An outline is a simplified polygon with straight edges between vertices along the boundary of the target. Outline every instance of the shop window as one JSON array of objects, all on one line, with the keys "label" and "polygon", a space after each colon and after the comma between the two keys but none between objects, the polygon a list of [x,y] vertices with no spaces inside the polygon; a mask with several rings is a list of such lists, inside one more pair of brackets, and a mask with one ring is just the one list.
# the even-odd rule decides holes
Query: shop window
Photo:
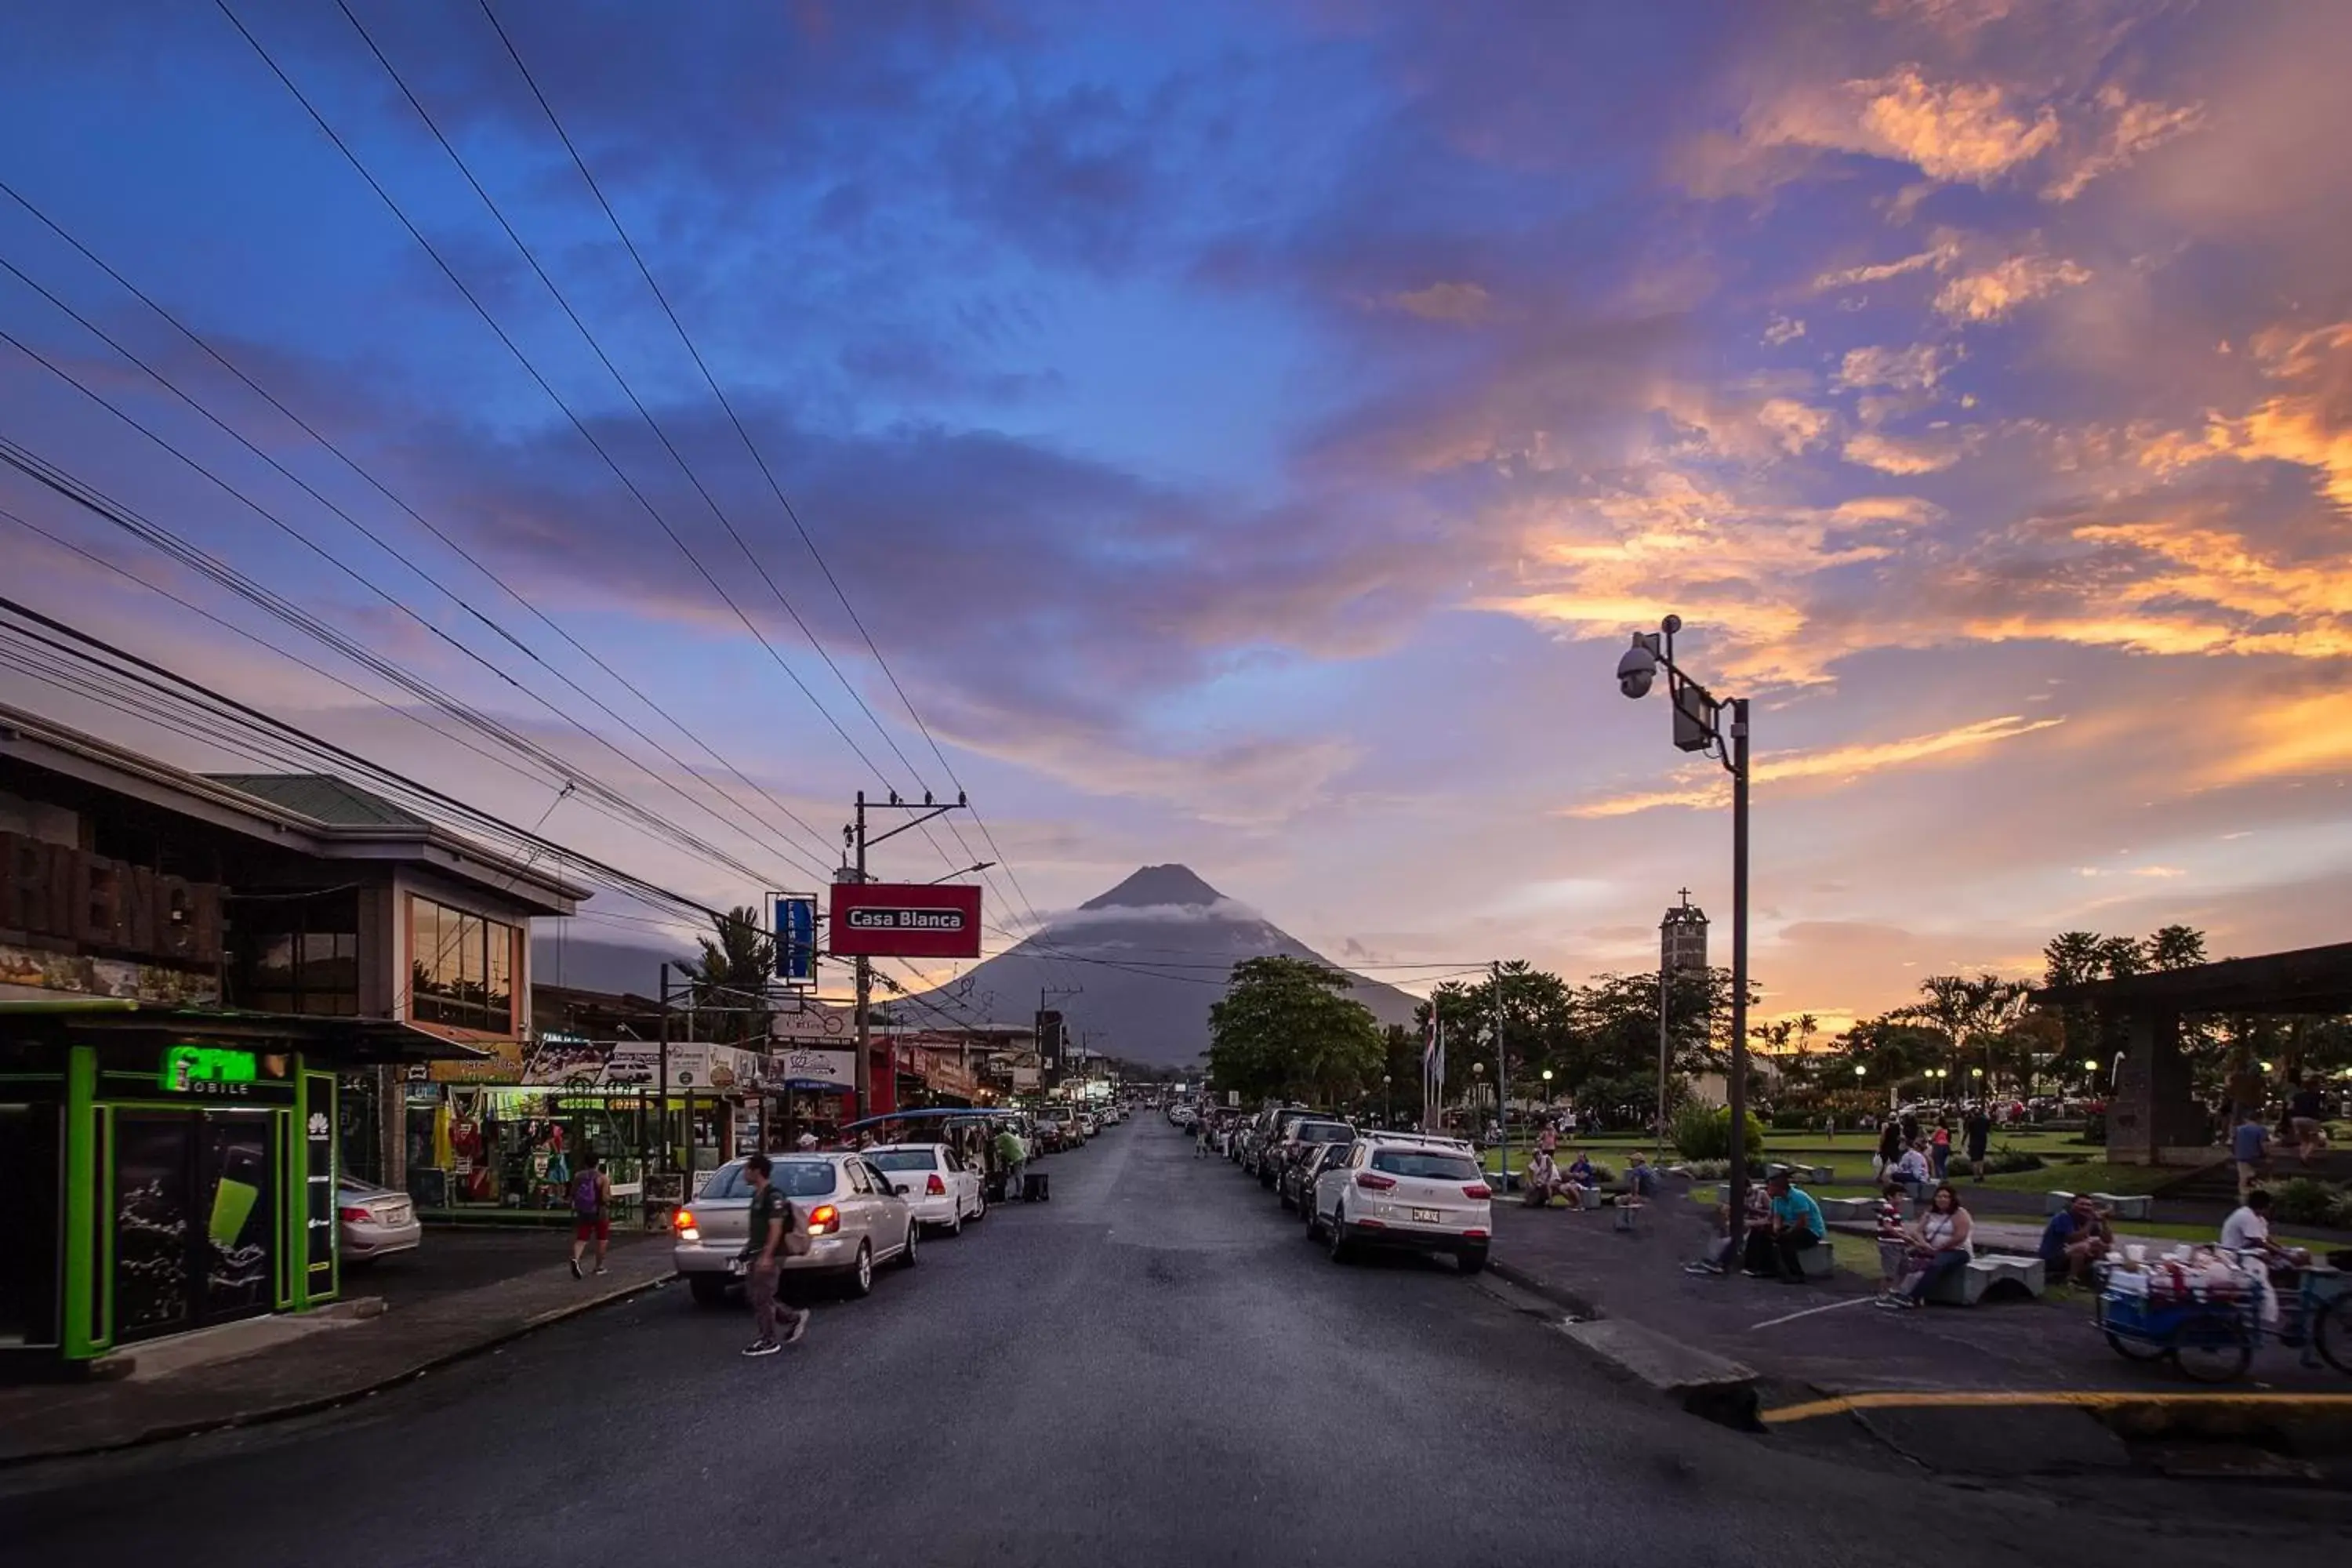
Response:
[{"label": "shop window", "polygon": [[357,893],[344,889],[314,895],[286,897],[265,895],[236,898],[231,902],[229,1003],[234,1006],[267,1012],[347,1016],[358,1015]]},{"label": "shop window", "polygon": [[518,933],[517,927],[419,898],[410,900],[410,1016],[419,1021],[501,1035],[514,1033],[513,963]]}]

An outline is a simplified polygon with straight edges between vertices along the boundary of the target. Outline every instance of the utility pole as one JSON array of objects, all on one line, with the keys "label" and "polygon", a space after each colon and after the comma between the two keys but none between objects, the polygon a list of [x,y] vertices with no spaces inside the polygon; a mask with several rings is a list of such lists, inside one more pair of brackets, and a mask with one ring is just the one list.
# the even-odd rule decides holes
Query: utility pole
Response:
[{"label": "utility pole", "polygon": [[1509,1189],[1508,1158],[1510,1148],[1507,1117],[1507,1061],[1504,1035],[1504,1016],[1500,960],[1492,962],[1490,973],[1494,992],[1494,1016],[1496,1052],[1497,1123],[1501,1151],[1500,1160],[1501,1185],[1506,1192]]},{"label": "utility pole", "polygon": [[672,1168],[673,1148],[669,1134],[667,1094],[670,1033],[670,964],[665,961],[660,966],[656,1115],[661,1131],[662,1170],[666,1173]]},{"label": "utility pole", "polygon": [[[867,824],[868,801],[863,789],[856,793],[854,822],[844,829],[845,847],[852,852],[852,864],[843,867],[839,874],[844,881],[861,884],[867,880],[867,852],[869,847],[922,825],[951,810],[968,808],[968,800],[961,791],[953,803],[937,803],[928,791],[919,805],[903,800],[894,789],[886,802],[873,803],[879,807],[910,813],[908,821],[878,835],[869,835]],[[856,1051],[854,1079],[860,1118],[875,1114],[872,1068],[869,1054],[871,1032],[870,1009],[872,980],[871,960],[862,955],[854,959]]]}]

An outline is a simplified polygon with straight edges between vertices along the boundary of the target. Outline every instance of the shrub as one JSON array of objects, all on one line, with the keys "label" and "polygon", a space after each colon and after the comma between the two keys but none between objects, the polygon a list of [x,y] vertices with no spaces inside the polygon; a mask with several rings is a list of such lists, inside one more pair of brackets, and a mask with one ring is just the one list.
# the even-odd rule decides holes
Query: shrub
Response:
[{"label": "shrub", "polygon": [[[1686,1104],[1675,1116],[1673,1126],[1673,1142],[1685,1160],[1724,1160],[1729,1155],[1731,1126],[1729,1110]],[[1745,1118],[1744,1152],[1751,1160],[1762,1152],[1765,1131],[1762,1122],[1751,1112]]]},{"label": "shrub", "polygon": [[1684,1162],[1684,1171],[1695,1182],[1707,1182],[1721,1181],[1728,1177],[1729,1166],[1728,1159],[1702,1159]]},{"label": "shrub", "polygon": [[2330,1225],[2337,1222],[2338,1215],[2352,1195],[2352,1190],[2328,1182],[2298,1175],[2271,1187],[2271,1216],[2276,1221],[2288,1224]]},{"label": "shrub", "polygon": [[1770,1126],[1773,1130],[1803,1131],[1818,1129],[1823,1118],[1822,1113],[1799,1109],[1776,1109],[1770,1116]]},{"label": "shrub", "polygon": [[1989,1150],[1987,1166],[1989,1173],[2002,1174],[2040,1170],[2045,1168],[2045,1161],[2039,1155],[2017,1149],[2012,1145],[2004,1143]]}]

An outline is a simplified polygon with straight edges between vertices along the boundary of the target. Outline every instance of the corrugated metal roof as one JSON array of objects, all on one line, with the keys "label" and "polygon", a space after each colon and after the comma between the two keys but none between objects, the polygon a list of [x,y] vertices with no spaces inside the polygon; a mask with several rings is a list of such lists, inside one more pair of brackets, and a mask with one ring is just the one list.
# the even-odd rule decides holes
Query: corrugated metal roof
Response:
[{"label": "corrugated metal roof", "polygon": [[331,826],[363,827],[426,827],[429,823],[381,797],[331,775],[307,773],[278,774],[226,773],[204,775],[213,782],[263,801]]}]

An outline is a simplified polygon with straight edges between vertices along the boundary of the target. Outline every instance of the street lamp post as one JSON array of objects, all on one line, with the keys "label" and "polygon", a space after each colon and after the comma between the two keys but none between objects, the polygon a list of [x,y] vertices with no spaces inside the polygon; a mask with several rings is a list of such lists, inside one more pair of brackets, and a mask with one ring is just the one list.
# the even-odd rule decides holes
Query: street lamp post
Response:
[{"label": "street lamp post", "polygon": [[1728,1088],[1729,1135],[1729,1208],[1735,1223],[1746,1211],[1748,1180],[1745,1122],[1746,1111],[1748,871],[1749,701],[1742,697],[1723,701],[1681,671],[1673,658],[1673,637],[1683,627],[1679,616],[1664,616],[1657,633],[1633,633],[1631,648],[1621,658],[1617,673],[1622,693],[1632,700],[1647,696],[1661,668],[1666,674],[1674,723],[1674,743],[1678,749],[1714,756],[1731,775],[1733,797],[1733,977],[1731,1070]]},{"label": "street lamp post", "polygon": [[1541,1079],[1544,1084],[1545,1110],[1547,1119],[1551,1115],[1553,1105],[1551,1087],[1554,1075],[1553,1069],[1547,1068],[1541,1070]]},{"label": "street lamp post", "polygon": [[1393,1125],[1392,1079],[1391,1074],[1383,1073],[1381,1079],[1383,1088],[1384,1106],[1383,1119],[1384,1124]]}]

